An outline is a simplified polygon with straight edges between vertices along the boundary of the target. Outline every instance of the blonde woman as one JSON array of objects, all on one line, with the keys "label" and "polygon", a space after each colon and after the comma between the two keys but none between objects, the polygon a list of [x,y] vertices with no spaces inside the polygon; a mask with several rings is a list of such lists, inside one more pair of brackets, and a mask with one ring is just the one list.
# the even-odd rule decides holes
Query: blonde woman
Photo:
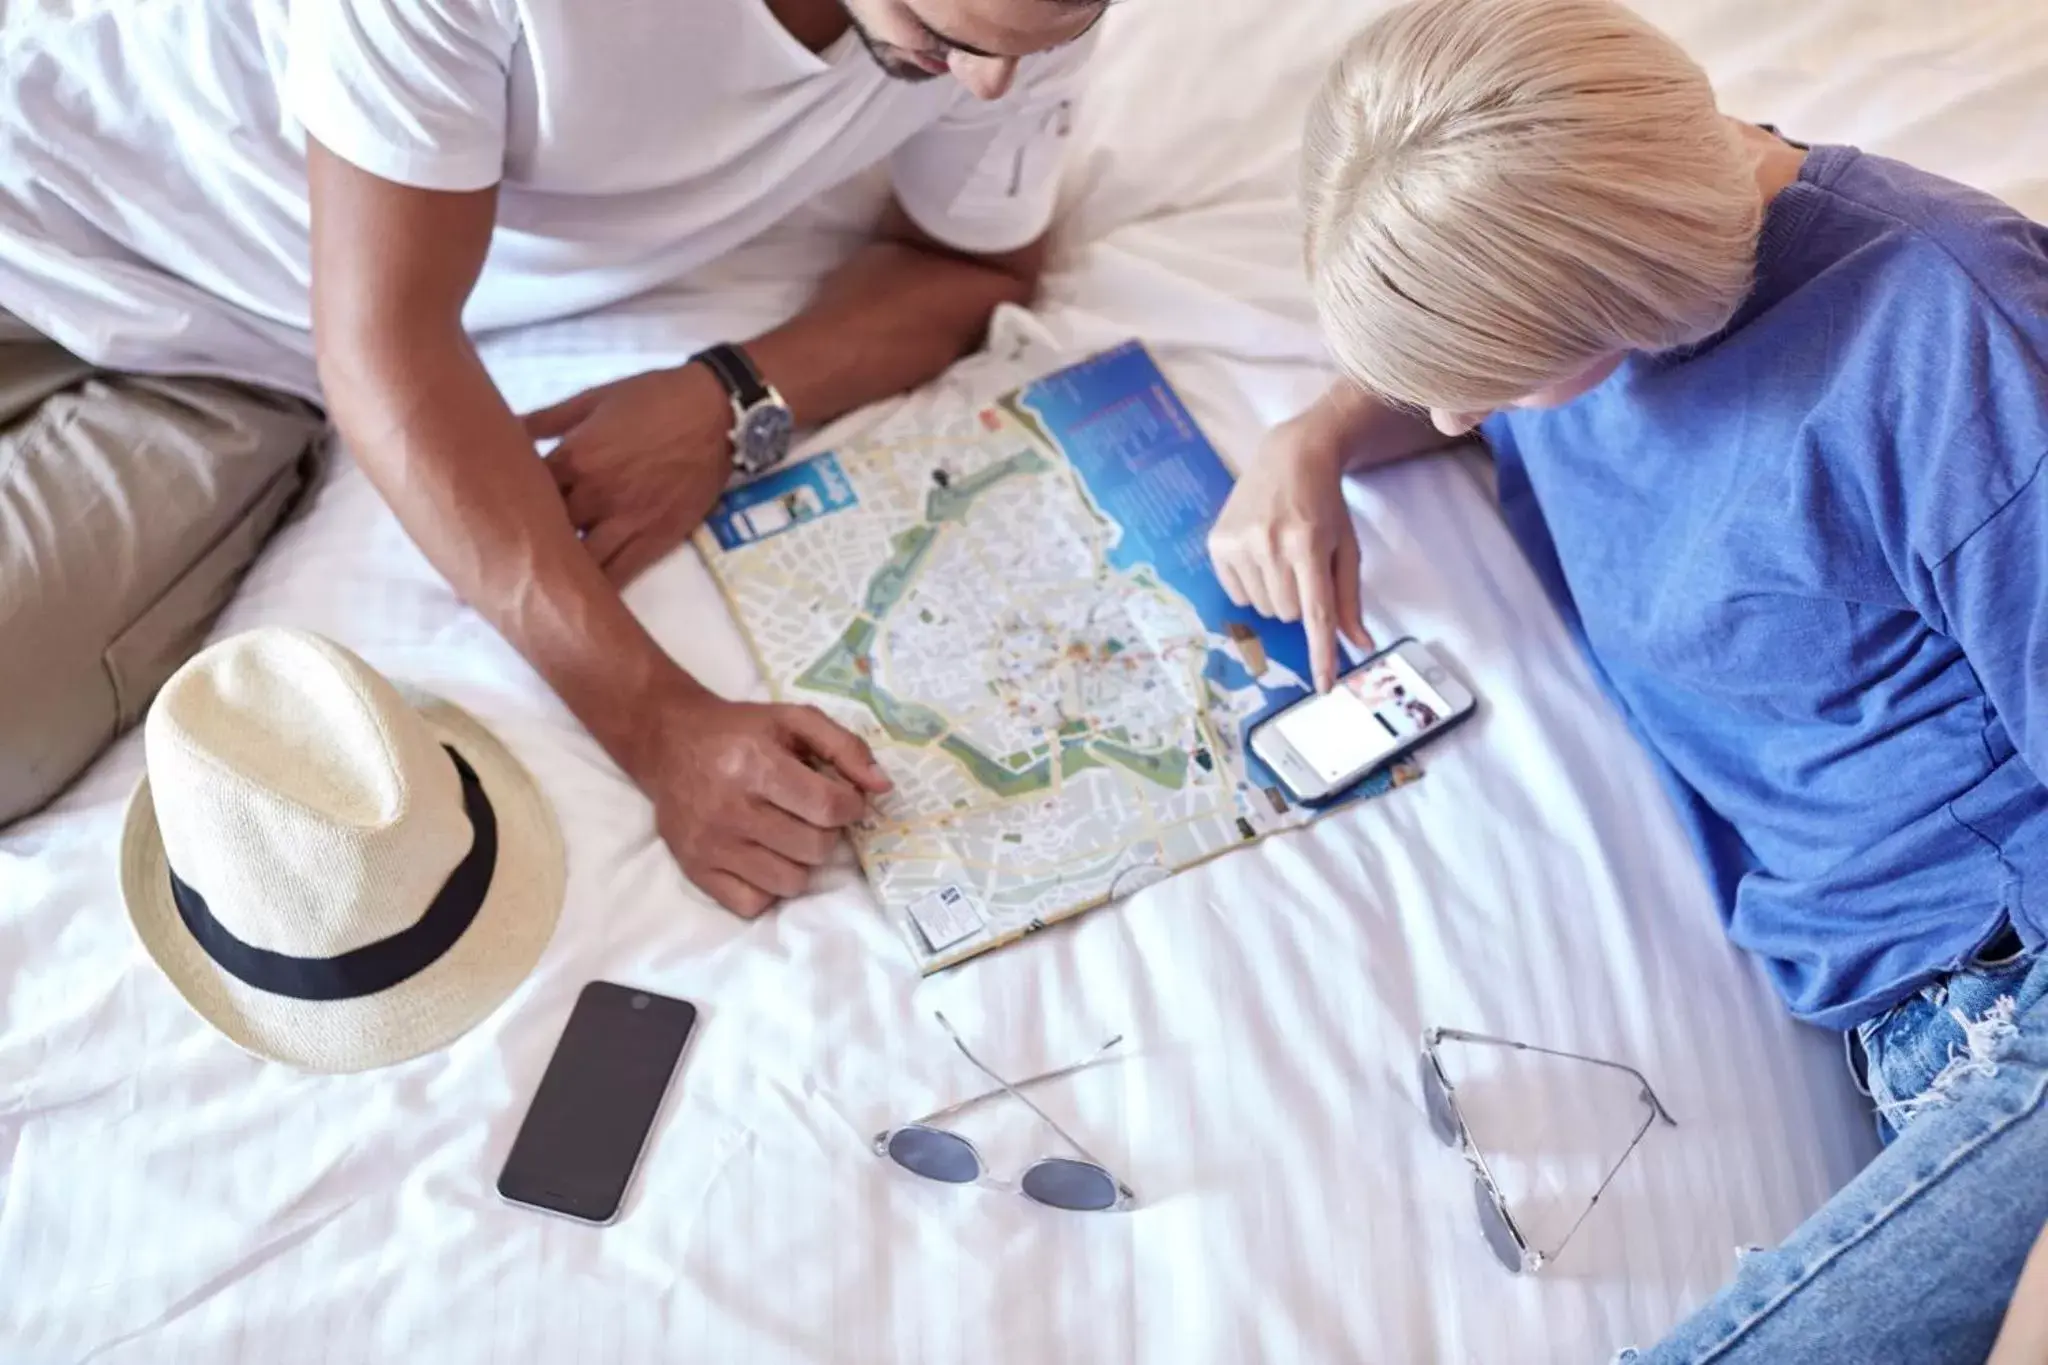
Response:
[{"label": "blonde woman", "polygon": [[1306,150],[1307,255],[1317,307],[1344,379],[1310,411],[1276,431],[1218,522],[1211,550],[1232,596],[1309,627],[1326,687],[1337,633],[1359,634],[1356,553],[1339,478],[1479,430],[1495,452],[1505,517],[1611,694],[1665,771],[1738,943],[1761,958],[1794,1015],[1850,1034],[1856,1073],[1874,1097],[1889,1150],[1781,1250],[1749,1257],[1733,1287],[1643,1361],[1983,1361],[2048,1208],[2048,959],[2048,474],[2048,231],[1984,194],[1849,147],[1807,147],[1721,115],[1705,76],[1669,39],[1607,0],[1418,0],[1382,16],[1348,48],[1315,103]]}]

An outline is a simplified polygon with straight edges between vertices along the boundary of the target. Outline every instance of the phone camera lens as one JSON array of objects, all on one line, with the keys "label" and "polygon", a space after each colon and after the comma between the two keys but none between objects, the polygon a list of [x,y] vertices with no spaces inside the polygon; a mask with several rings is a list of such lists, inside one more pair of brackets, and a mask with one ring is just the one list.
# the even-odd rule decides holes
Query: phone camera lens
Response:
[{"label": "phone camera lens", "polygon": [[649,1005],[650,1001],[648,996],[644,994],[635,994],[631,1000],[631,1007],[635,1010],[644,1010]]}]

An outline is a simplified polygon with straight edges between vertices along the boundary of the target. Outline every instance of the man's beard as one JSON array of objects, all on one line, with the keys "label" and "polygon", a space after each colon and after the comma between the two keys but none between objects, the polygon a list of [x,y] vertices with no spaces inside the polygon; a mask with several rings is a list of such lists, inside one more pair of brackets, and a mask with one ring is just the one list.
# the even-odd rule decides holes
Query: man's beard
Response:
[{"label": "man's beard", "polygon": [[901,49],[877,39],[848,7],[846,13],[851,26],[873,60],[889,78],[910,83],[922,83],[936,78],[940,73],[931,71],[904,55]]}]

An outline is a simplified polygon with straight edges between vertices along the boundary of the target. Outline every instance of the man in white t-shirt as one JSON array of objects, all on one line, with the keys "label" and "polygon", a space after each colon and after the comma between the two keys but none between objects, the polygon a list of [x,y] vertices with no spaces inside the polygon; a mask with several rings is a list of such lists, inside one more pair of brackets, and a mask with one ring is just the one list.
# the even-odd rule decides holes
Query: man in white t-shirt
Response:
[{"label": "man in white t-shirt", "polygon": [[[0,824],[42,805],[142,711],[164,677],[188,654],[300,487],[328,418],[432,563],[527,657],[654,801],[660,830],[696,883],[743,915],[795,893],[885,781],[865,745],[814,710],[721,702],[670,661],[623,605],[617,586],[683,541],[734,475],[780,458],[790,432],[927,380],[979,342],[995,306],[1032,295],[1070,111],[1100,0],[409,0],[119,0],[66,17],[15,20],[0,73],[0,704]],[[487,377],[470,337],[605,307],[703,268],[838,182],[886,163],[895,198],[872,243],[831,276],[803,312],[769,333],[584,395],[521,423]],[[561,438],[545,462],[534,442]]]}]

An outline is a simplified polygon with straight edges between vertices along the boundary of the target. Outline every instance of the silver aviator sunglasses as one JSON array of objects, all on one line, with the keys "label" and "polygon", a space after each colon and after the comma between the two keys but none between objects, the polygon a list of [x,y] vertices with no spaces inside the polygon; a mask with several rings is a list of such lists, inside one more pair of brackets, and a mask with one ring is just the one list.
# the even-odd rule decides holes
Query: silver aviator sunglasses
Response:
[{"label": "silver aviator sunglasses", "polygon": [[[1536,1274],[1557,1258],[1588,1217],[1617,1174],[1656,1121],[1677,1126],[1640,1072],[1624,1064],[1456,1029],[1432,1028],[1423,1033],[1419,1068],[1421,1089],[1432,1130],[1445,1144],[1459,1151],[1473,1171],[1475,1201],[1481,1228],[1487,1242],[1503,1265],[1513,1273]],[[1556,1246],[1546,1251],[1533,1248],[1516,1222],[1482,1152],[1474,1142],[1439,1056],[1439,1044],[1448,1041],[1532,1052],[1621,1071],[1638,1082],[1646,1113],[1628,1146],[1606,1175],[1583,1211]]]}]

